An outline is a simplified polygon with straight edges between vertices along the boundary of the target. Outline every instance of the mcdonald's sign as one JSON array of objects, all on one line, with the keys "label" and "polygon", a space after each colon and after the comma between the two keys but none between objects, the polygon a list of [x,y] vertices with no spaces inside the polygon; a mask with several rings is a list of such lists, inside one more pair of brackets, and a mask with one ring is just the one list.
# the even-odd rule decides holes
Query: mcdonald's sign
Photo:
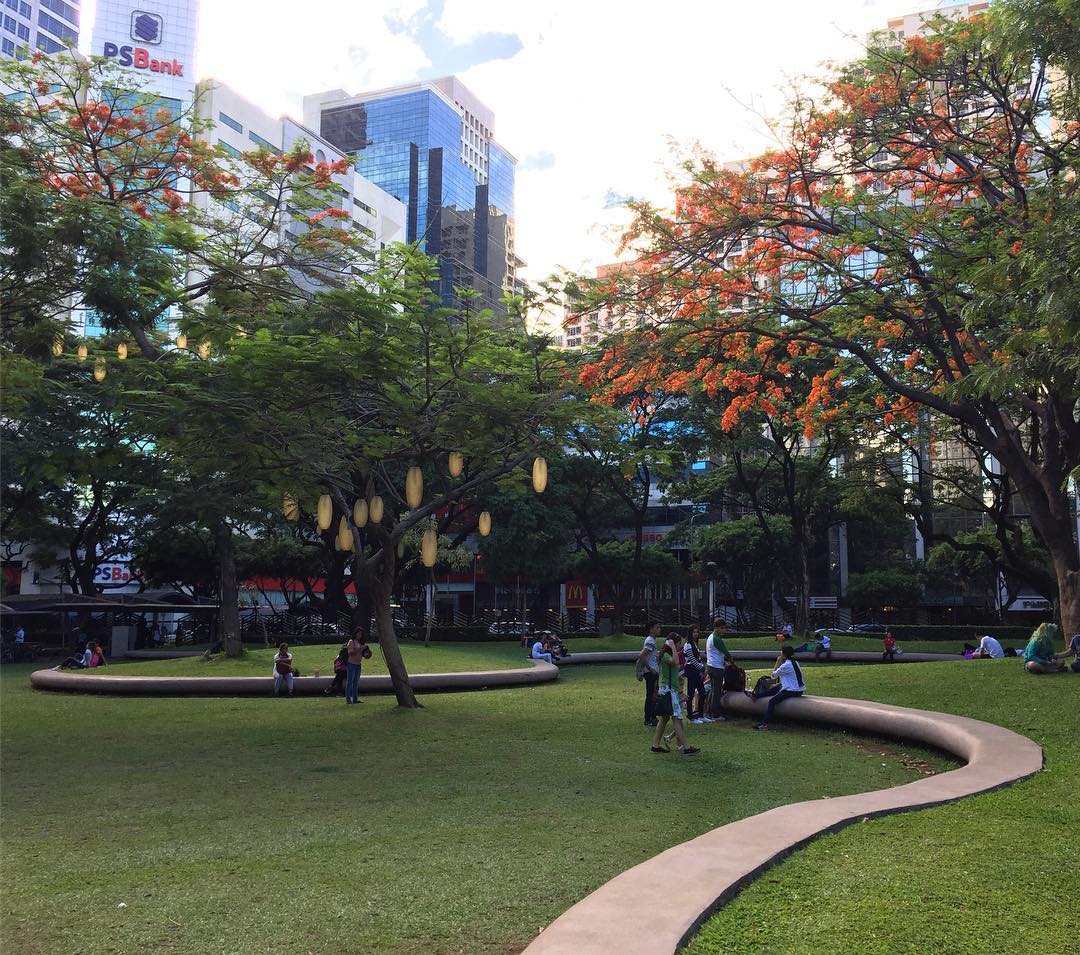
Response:
[{"label": "mcdonald's sign", "polygon": [[568,608],[587,608],[588,604],[588,586],[581,580],[572,580],[565,583],[565,606]]}]

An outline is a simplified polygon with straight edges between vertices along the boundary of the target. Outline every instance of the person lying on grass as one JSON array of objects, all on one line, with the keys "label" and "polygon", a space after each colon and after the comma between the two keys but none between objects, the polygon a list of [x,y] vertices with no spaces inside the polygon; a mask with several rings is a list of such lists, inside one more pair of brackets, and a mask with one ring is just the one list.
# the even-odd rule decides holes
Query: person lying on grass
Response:
[{"label": "person lying on grass", "polygon": [[1029,672],[1039,674],[1064,672],[1066,667],[1055,652],[1055,644],[1060,632],[1059,628],[1054,624],[1042,623],[1033,633],[1024,651],[1025,669]]}]

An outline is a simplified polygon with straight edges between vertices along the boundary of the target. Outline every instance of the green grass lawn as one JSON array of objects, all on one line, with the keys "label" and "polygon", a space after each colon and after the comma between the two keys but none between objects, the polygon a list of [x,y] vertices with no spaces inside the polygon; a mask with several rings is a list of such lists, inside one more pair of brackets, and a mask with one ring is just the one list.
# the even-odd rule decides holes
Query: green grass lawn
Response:
[{"label": "green grass lawn", "polygon": [[[412,673],[458,672],[476,669],[502,669],[526,666],[526,652],[517,643],[440,643],[427,646],[411,643],[401,643],[404,660]],[[100,672],[127,675],[228,676],[270,676],[275,649],[246,649],[243,657],[234,660],[219,654],[207,661],[201,657],[189,657],[171,660],[130,660],[116,661]],[[320,668],[323,676],[332,676],[332,663],[340,648],[338,644],[290,646],[295,666],[306,676],[313,675],[315,668]],[[365,675],[384,675],[387,671],[379,648],[373,645],[373,657],[362,666]]]},{"label": "green grass lawn", "polygon": [[933,953],[1076,953],[1075,880],[1080,861],[1076,816],[1080,768],[1080,675],[1034,677],[1021,671],[1017,660],[995,662],[915,664],[902,667],[844,667],[815,669],[811,692],[862,698],[971,716],[1006,726],[1035,740],[1045,748],[1046,768],[1033,778],[997,792],[934,809],[862,823],[816,841],[759,879],[709,921],[688,951],[693,954],[774,952]]},{"label": "green grass lawn", "polygon": [[[615,636],[569,640],[566,645],[572,651],[640,650],[643,638],[619,634]],[[841,634],[830,637],[833,650],[873,652],[882,653],[882,639],[876,636],[868,637],[854,635]],[[906,652],[961,654],[964,640],[922,641],[906,641],[899,641],[899,646]],[[779,653],[779,646],[774,637],[741,637],[732,633],[724,641],[731,650],[766,650]],[[707,634],[703,633],[699,643],[703,651]],[[796,646],[803,641],[795,641]]]},{"label": "green grass lawn", "polygon": [[[566,908],[621,871],[677,843],[729,821],[790,801],[874,789],[915,778],[925,765],[945,762],[916,748],[869,743],[839,733],[784,727],[759,735],[743,720],[692,729],[701,756],[652,755],[640,711],[641,689],[626,666],[567,669],[554,684],[519,689],[425,696],[423,710],[400,711],[389,697],[373,697],[355,708],[324,698],[193,699],[86,696],[32,691],[28,665],[0,669],[0,767],[3,773],[3,894],[0,900],[0,949],[7,953],[344,953],[504,953],[517,951]],[[515,646],[437,648],[476,665]],[[917,669],[904,666],[882,677],[890,681]]]}]

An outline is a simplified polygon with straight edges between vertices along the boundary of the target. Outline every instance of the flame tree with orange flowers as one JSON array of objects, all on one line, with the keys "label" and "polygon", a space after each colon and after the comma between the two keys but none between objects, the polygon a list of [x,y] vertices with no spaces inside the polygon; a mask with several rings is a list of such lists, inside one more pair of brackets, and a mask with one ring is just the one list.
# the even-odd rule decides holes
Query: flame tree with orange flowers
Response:
[{"label": "flame tree with orange flowers", "polygon": [[[641,262],[641,275],[606,294],[655,317],[656,329],[629,349],[610,352],[584,375],[602,389],[615,389],[645,365],[671,389],[724,390],[723,425],[732,428],[748,413],[787,414],[802,423],[804,439],[812,442],[835,420],[860,421],[871,446],[885,429],[906,428],[906,441],[928,443],[951,429],[962,429],[1010,481],[1053,565],[1057,609],[1066,634],[1080,631],[1080,568],[1073,503],[1080,469],[1080,315],[1076,278],[1080,271],[1080,134],[1076,5],[1007,0],[985,15],[966,21],[936,20],[931,35],[910,37],[898,48],[875,41],[862,58],[832,74],[820,95],[795,97],[777,133],[778,147],[738,167],[724,167],[706,157],[688,162],[672,210],[637,204],[627,243]],[[805,393],[785,392],[783,365],[810,360],[826,365]],[[689,367],[679,354],[701,356]],[[781,410],[789,396],[798,407]]]}]

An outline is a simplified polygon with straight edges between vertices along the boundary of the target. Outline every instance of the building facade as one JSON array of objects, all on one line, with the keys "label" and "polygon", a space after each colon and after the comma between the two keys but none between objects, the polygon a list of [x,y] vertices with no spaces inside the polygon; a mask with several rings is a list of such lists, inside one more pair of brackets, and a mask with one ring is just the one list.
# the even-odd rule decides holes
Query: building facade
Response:
[{"label": "building facade", "polygon": [[520,261],[515,254],[514,189],[516,159],[494,140],[494,114],[454,76],[350,96],[341,89],[315,94],[304,98],[304,124],[354,159],[357,171],[402,202],[406,210],[405,241],[414,242],[439,261],[439,296],[447,306],[458,303],[454,288],[469,288],[479,294],[481,306],[497,309],[504,294],[515,289]]},{"label": "building facade", "polygon": [[78,46],[81,21],[80,0],[4,0],[0,5],[0,55],[12,57],[22,48],[53,53]]}]

